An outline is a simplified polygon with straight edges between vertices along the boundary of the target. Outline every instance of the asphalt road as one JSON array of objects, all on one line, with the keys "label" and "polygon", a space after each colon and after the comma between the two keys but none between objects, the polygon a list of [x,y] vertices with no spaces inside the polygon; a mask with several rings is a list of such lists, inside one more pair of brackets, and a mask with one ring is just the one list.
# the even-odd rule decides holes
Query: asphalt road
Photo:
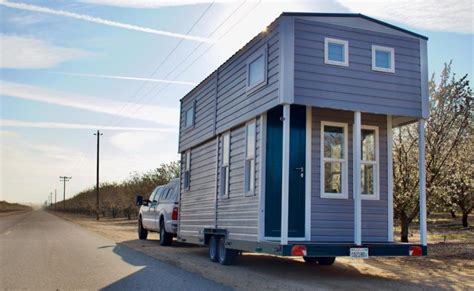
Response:
[{"label": "asphalt road", "polygon": [[0,289],[9,290],[27,289],[40,290],[91,290],[95,289],[118,290],[223,290],[228,288],[217,283],[201,277],[197,275],[166,264],[143,254],[120,245],[46,212],[40,210],[0,217]]}]

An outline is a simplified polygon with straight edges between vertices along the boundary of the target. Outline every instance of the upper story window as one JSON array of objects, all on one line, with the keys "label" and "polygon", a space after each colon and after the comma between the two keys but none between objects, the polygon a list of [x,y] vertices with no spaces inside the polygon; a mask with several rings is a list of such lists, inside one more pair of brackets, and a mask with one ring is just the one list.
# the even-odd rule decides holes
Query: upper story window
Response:
[{"label": "upper story window", "polygon": [[267,83],[267,47],[265,46],[249,57],[247,61],[247,90],[250,91],[259,88]]},{"label": "upper story window", "polygon": [[245,153],[246,155],[245,160],[245,164],[244,187],[246,195],[253,195],[255,187],[255,159],[256,137],[256,124],[255,120],[246,123],[246,149]]},{"label": "upper story window", "polygon": [[222,142],[222,160],[221,164],[220,183],[220,193],[219,193],[221,197],[228,197],[229,193],[229,175],[230,153],[230,132],[228,132],[223,135]]},{"label": "upper story window", "polygon": [[185,190],[189,190],[190,186],[190,179],[191,161],[191,154],[190,150],[189,150],[185,152],[185,161],[184,174],[184,178],[183,185]]},{"label": "upper story window", "polygon": [[394,48],[372,45],[372,69],[376,71],[387,72],[395,73],[395,63]]},{"label": "upper story window", "polygon": [[327,64],[344,66],[348,66],[349,62],[348,45],[348,41],[337,39],[329,38],[325,38],[325,51],[324,49],[325,63]]},{"label": "upper story window", "polygon": [[348,198],[348,188],[347,184],[348,176],[348,152],[347,148],[348,138],[348,128],[346,123],[327,122],[323,121],[321,124],[321,198]]},{"label": "upper story window", "polygon": [[379,199],[379,189],[378,170],[379,166],[378,149],[379,146],[378,141],[378,127],[374,126],[362,126],[361,133],[361,199],[370,199],[374,200]]},{"label": "upper story window", "polygon": [[193,126],[194,124],[194,104],[193,106],[185,110],[185,128],[188,128]]}]

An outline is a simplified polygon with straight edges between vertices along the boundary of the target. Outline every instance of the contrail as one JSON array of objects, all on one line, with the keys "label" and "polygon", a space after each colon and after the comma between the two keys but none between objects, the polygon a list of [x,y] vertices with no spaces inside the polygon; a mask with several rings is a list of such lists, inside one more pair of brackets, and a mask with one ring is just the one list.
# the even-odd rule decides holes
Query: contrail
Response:
[{"label": "contrail", "polygon": [[77,73],[63,72],[49,72],[51,73],[64,75],[77,76],[89,77],[96,78],[120,79],[127,80],[148,81],[150,82],[167,83],[174,84],[189,85],[194,86],[198,84],[199,83],[193,82],[181,81],[169,80],[161,79],[145,78],[135,77],[119,76],[113,75],[91,74]]},{"label": "contrail", "polygon": [[11,8],[30,11],[44,13],[61,16],[68,17],[76,19],[120,28],[154,34],[195,41],[199,42],[212,43],[216,41],[208,38],[193,36],[182,34],[165,31],[144,27],[108,20],[102,18],[70,12],[62,10],[57,10],[45,7],[39,6],[23,3],[14,3],[0,0],[0,5]]},{"label": "contrail", "polygon": [[13,127],[36,128],[63,129],[88,129],[88,130],[100,128],[106,130],[134,131],[141,131],[160,132],[164,133],[168,132],[173,133],[177,132],[177,130],[173,128],[166,128],[144,127],[128,127],[108,126],[104,126],[92,124],[61,123],[55,122],[35,122],[25,121],[6,119],[0,119],[0,127]]}]

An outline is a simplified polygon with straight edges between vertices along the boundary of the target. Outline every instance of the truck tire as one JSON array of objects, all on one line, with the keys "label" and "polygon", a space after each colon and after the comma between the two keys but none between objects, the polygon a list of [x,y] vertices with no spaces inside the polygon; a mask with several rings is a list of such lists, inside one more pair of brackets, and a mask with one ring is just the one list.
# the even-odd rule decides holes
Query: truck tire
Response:
[{"label": "truck tire", "polygon": [[143,227],[142,220],[141,216],[140,215],[138,222],[138,236],[140,240],[145,240],[147,239],[148,231]]},{"label": "truck tire", "polygon": [[311,257],[303,256],[303,258],[305,262],[305,263],[310,264],[316,264],[318,261],[319,260],[315,257]]},{"label": "truck tire", "polygon": [[228,250],[225,246],[225,239],[226,238],[222,237],[219,239],[218,246],[218,260],[221,265],[229,265],[233,264],[237,255],[237,250],[229,249]]},{"label": "truck tire", "polygon": [[173,237],[171,233],[166,232],[166,231],[163,220],[160,220],[160,245],[163,246],[171,246]]},{"label": "truck tire", "polygon": [[331,265],[335,262],[336,258],[334,257],[318,257],[316,258],[320,266],[321,265],[329,266]]},{"label": "truck tire", "polygon": [[209,257],[210,261],[215,262],[219,261],[218,256],[218,237],[214,236],[211,236],[209,240]]}]

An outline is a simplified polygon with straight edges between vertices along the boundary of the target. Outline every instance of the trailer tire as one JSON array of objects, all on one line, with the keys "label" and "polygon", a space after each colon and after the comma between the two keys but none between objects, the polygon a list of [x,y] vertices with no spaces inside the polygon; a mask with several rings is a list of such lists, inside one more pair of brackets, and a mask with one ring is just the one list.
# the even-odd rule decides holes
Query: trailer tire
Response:
[{"label": "trailer tire", "polygon": [[163,220],[160,220],[160,245],[163,246],[171,246],[173,237],[171,233],[166,232],[165,226]]},{"label": "trailer tire", "polygon": [[333,265],[336,259],[335,257],[317,257],[317,262],[318,260],[319,265],[323,265],[328,266]]},{"label": "trailer tire", "polygon": [[237,255],[237,250],[231,249],[227,249],[225,246],[225,239],[226,238],[222,237],[219,239],[218,246],[218,260],[221,265],[229,265],[233,264]]},{"label": "trailer tire", "polygon": [[310,264],[316,264],[318,263],[318,259],[315,257],[311,257],[303,256],[303,258],[305,262],[305,263]]},{"label": "trailer tire", "polygon": [[209,257],[210,261],[214,262],[218,262],[219,258],[218,251],[218,237],[217,237],[213,235],[213,236],[210,237],[209,242]]},{"label": "trailer tire", "polygon": [[138,236],[140,240],[146,240],[147,238],[148,232],[143,226],[142,219],[140,215],[138,222]]}]

